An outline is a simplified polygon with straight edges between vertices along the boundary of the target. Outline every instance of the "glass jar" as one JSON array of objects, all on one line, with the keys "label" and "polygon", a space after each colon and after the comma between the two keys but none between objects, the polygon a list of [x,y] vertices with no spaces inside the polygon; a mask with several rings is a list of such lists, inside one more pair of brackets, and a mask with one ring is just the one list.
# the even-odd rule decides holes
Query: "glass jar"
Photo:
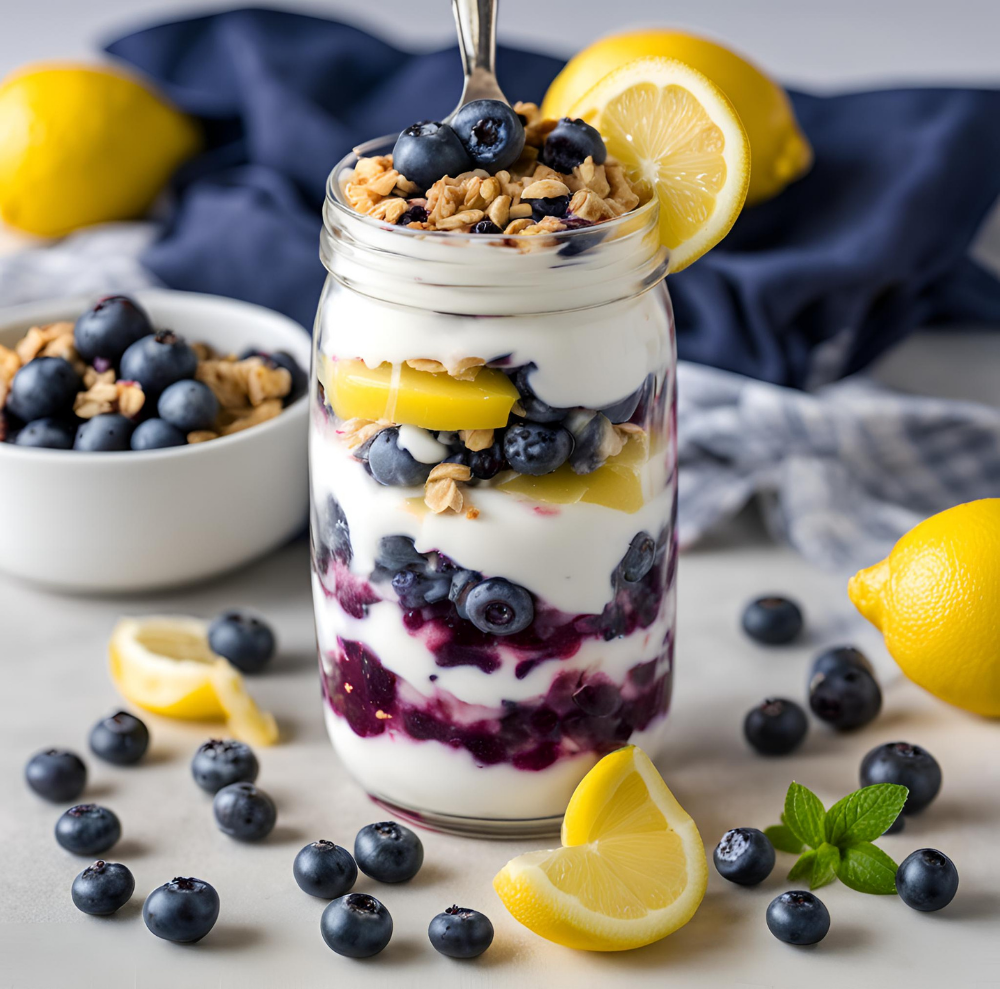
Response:
[{"label": "glass jar", "polygon": [[[655,201],[606,223],[537,237],[429,232],[393,226],[352,211],[340,189],[356,159],[352,154],[332,171],[325,208],[321,255],[329,272],[314,330],[310,451],[314,599],[325,715],[337,755],[363,788],[395,814],[445,831],[488,836],[531,836],[556,832],[573,787],[601,756],[629,742],[656,754],[669,705],[673,666],[676,553],[675,341]],[[385,142],[371,142],[360,154],[384,153]]]}]

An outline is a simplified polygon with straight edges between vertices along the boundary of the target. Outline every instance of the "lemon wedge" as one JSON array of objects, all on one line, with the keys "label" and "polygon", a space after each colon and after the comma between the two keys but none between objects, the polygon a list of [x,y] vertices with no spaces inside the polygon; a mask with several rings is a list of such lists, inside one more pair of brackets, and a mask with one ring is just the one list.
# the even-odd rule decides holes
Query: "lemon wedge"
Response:
[{"label": "lemon wedge", "polygon": [[645,753],[632,745],[605,756],[580,782],[569,803],[562,826],[562,848],[529,853],[512,859],[494,879],[494,888],[511,914],[533,932],[556,943],[579,949],[605,951],[633,949],[659,940],[687,923],[698,909],[707,887],[707,863],[703,844],[694,821],[678,803]]},{"label": "lemon wedge", "polygon": [[160,715],[185,720],[225,721],[232,736],[251,744],[270,746],[279,739],[274,715],[260,710],[246,691],[242,676],[228,661],[212,652],[208,644],[207,623],[194,618],[169,616],[120,619],[108,644],[111,677],[122,696],[133,704]]},{"label": "lemon wedge", "polygon": [[632,60],[604,77],[575,103],[568,115],[585,119],[600,130],[610,154],[619,160],[642,198],[658,199],[661,242],[670,250],[669,271],[682,270],[717,244],[730,230],[746,200],[750,174],[750,148],[747,134],[731,101],[708,77],[675,59],[653,57]]}]

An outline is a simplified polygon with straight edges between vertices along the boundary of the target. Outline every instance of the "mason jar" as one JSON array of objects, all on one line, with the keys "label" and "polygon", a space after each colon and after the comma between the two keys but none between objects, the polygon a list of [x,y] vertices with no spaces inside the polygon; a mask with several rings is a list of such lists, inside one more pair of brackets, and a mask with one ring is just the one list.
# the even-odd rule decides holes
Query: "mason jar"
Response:
[{"label": "mason jar", "polygon": [[[537,237],[421,231],[389,224],[352,211],[340,190],[357,159],[353,154],[336,166],[328,184],[321,252],[328,274],[316,321],[312,364],[310,458],[313,587],[324,709],[329,733],[342,764],[370,796],[399,816],[442,830],[482,836],[531,836],[556,832],[573,788],[600,757],[631,742],[656,755],[668,712],[673,672],[676,553],[675,339],[671,305],[663,282],[667,259],[659,243],[655,200],[608,222]],[[384,153],[392,142],[379,141],[357,150],[364,155]]]}]

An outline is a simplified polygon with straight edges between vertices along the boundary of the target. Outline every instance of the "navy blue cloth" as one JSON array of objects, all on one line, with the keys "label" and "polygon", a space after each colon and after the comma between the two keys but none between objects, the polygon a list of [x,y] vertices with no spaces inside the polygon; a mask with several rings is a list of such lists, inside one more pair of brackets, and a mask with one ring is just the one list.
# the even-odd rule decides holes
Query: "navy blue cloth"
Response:
[{"label": "navy blue cloth", "polygon": [[[965,258],[970,239],[1000,190],[1000,91],[910,89],[825,97],[793,94],[796,113],[817,155],[812,172],[772,201],[745,211],[722,246],[668,281],[677,311],[680,357],[798,387],[859,369],[913,328],[935,321],[1000,322],[1000,283]],[[310,327],[325,274],[317,255],[324,182],[331,166],[359,142],[450,111],[459,96],[461,73],[457,48],[422,55],[402,51],[347,24],[287,12],[251,8],[154,26],[112,42],[106,50],[146,73],[174,102],[203,121],[208,148],[176,176],[177,198],[167,230],[143,259],[154,274],[173,287],[233,296],[276,308]],[[497,75],[511,97],[538,101],[562,64],[552,57],[500,47]]]}]

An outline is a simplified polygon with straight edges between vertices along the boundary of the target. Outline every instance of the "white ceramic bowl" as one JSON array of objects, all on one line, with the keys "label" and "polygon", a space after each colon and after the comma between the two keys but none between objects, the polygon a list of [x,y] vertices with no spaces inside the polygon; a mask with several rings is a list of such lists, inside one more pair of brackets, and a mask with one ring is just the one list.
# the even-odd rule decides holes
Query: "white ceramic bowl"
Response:
[{"label": "white ceramic bowl", "polygon": [[[307,445],[308,399],[302,396],[274,419],[235,434],[197,445],[140,452],[88,453],[0,445],[0,571],[61,589],[79,592],[146,591],[200,580],[239,566],[283,544],[305,526],[308,510]],[[263,307],[215,296],[156,289],[133,293],[156,327],[172,329],[192,341],[204,341],[223,352],[238,352],[248,346],[290,352],[305,370],[310,366],[310,340],[298,323]],[[69,298],[0,309],[0,342],[11,347],[32,325],[77,318],[96,298]]]}]

